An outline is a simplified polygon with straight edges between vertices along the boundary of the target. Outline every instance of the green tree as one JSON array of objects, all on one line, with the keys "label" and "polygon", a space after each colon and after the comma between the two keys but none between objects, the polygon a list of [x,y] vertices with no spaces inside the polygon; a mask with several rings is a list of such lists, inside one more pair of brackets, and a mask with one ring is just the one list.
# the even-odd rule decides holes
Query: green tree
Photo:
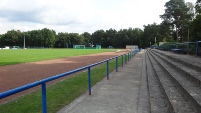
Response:
[{"label": "green tree", "polygon": [[140,45],[140,42],[139,44],[140,40],[140,39],[142,35],[143,31],[142,30],[138,28],[134,28],[133,30],[133,28],[129,28],[128,31],[127,36],[128,34],[129,39],[128,42],[129,40],[128,44],[131,45]]},{"label": "green tree", "polygon": [[115,47],[121,48],[125,48],[127,44],[128,40],[129,36],[128,38],[127,31],[129,30],[125,29],[121,29],[117,32],[116,39]]},{"label": "green tree", "polygon": [[163,42],[170,42],[174,41],[173,38],[172,32],[173,33],[170,28],[169,25],[170,24],[167,24],[164,20],[159,26],[159,34],[157,35],[160,35],[156,37],[161,39],[158,39]]},{"label": "green tree", "polygon": [[55,43],[56,39],[56,32],[54,30],[50,30],[46,28],[45,28],[41,30],[42,36],[43,42],[44,40],[44,46],[47,47],[53,47]]},{"label": "green tree", "polygon": [[[176,35],[175,39],[178,40],[180,36],[181,37],[181,41],[183,41],[184,31],[184,30],[187,26],[189,21],[192,20],[192,14],[189,13],[189,9],[184,2],[184,0],[171,0],[167,2],[166,1],[165,8],[166,6],[165,12],[162,16],[161,14],[160,16],[163,20],[165,23],[169,24],[170,28],[171,28],[172,32],[175,32],[176,34]],[[175,33],[171,33],[173,34]]]},{"label": "green tree", "polygon": [[193,3],[191,2],[187,2],[186,5],[189,10],[187,13],[191,16],[190,19],[194,19],[195,17],[195,7]]},{"label": "green tree", "polygon": [[94,34],[93,32],[91,36],[92,40],[92,44],[95,45],[104,45],[103,47],[105,47],[105,44],[104,41],[106,34],[104,30],[98,30],[94,32]]},{"label": "green tree", "polygon": [[91,34],[87,32],[85,32],[82,34],[81,35],[84,39],[84,45],[89,46],[90,46],[91,41],[92,43]]},{"label": "green tree", "polygon": [[43,39],[42,35],[41,30],[31,30],[33,31],[28,31],[28,33],[26,35],[26,45],[30,47],[44,47],[44,43],[42,37]]},{"label": "green tree", "polygon": [[22,42],[19,40],[22,40],[22,35],[21,31],[17,30],[18,31],[13,30],[9,31],[6,31],[8,32],[3,35],[2,36],[1,40],[2,42],[2,46],[20,46],[23,45],[19,42]]},{"label": "green tree", "polygon": [[69,33],[68,36],[70,38],[68,38],[71,44],[74,45],[81,45],[79,44],[83,45],[84,43],[84,38],[80,35],[77,33]]},{"label": "green tree", "polygon": [[196,14],[200,14],[201,12],[201,0],[197,0],[195,6]]},{"label": "green tree", "polygon": [[110,28],[109,30],[106,30],[106,35],[104,41],[102,41],[106,44],[103,46],[107,47],[110,46],[114,46],[115,40],[115,39],[117,32],[115,29]]},{"label": "green tree", "polygon": [[2,35],[0,33],[0,48],[2,48]]},{"label": "green tree", "polygon": [[158,39],[157,35],[158,37],[159,27],[156,23],[154,23],[152,24],[144,25],[144,30],[141,40],[142,47],[145,48],[155,44],[155,37],[157,37],[157,39]]},{"label": "green tree", "polygon": [[190,29],[190,35],[191,33],[190,38],[191,36],[190,41],[200,41],[201,39],[201,15],[197,15],[195,19],[191,22]]},{"label": "green tree", "polygon": [[56,37],[55,47],[60,48],[68,48],[69,45],[67,37],[68,33],[63,33],[62,32],[58,33],[58,35]]}]

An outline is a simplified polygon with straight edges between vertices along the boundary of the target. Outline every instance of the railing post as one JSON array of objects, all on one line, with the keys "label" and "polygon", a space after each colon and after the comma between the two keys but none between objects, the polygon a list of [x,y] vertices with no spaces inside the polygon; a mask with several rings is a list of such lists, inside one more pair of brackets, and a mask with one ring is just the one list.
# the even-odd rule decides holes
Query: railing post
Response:
[{"label": "railing post", "polygon": [[109,60],[107,60],[107,65],[106,69],[107,67],[106,72],[107,80],[109,80]]},{"label": "railing post", "polygon": [[132,52],[131,50],[130,57],[130,61],[132,58]]},{"label": "railing post", "polygon": [[118,57],[116,57],[116,72],[118,72]]},{"label": "railing post", "polygon": [[130,59],[130,55],[129,57],[130,53],[128,53],[128,63]]},{"label": "railing post", "polygon": [[130,61],[132,58],[132,52],[131,50],[130,57]]},{"label": "railing post", "polygon": [[127,57],[125,53],[125,64],[127,63],[127,58],[126,57]]},{"label": "railing post", "polygon": [[135,51],[133,51],[133,58],[135,55]]},{"label": "railing post", "polygon": [[123,68],[123,54],[121,58],[121,64]]},{"label": "railing post", "polygon": [[130,59],[130,53],[128,53],[128,63]]},{"label": "railing post", "polygon": [[134,55],[133,53],[133,58],[135,55],[135,51],[133,51]]},{"label": "railing post", "polygon": [[131,57],[133,57],[133,51],[131,51]]},{"label": "railing post", "polygon": [[47,104],[46,99],[46,84],[44,83],[42,83],[42,107],[43,113],[47,113],[47,105],[46,102]]},{"label": "railing post", "polygon": [[196,48],[195,49],[196,53],[194,54],[198,55],[198,40],[196,43]]},{"label": "railing post", "polygon": [[134,55],[133,53],[133,58],[135,55],[135,51],[133,51]]},{"label": "railing post", "polygon": [[90,96],[91,94],[91,71],[89,66],[88,68],[88,90]]},{"label": "railing post", "polygon": [[187,46],[187,54],[189,54],[190,43],[188,43]]}]

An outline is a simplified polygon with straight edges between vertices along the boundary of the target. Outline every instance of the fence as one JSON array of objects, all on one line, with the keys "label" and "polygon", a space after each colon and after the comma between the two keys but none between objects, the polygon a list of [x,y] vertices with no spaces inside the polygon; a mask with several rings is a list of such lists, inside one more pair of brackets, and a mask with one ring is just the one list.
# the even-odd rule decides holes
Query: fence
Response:
[{"label": "fence", "polygon": [[[88,71],[88,94],[91,95],[91,67],[93,67],[95,66],[106,62],[106,77],[108,81],[109,79],[109,61],[115,59],[116,59],[116,71],[118,71],[118,58],[121,57],[121,66],[123,67],[124,62],[125,64],[129,61],[130,61],[132,57],[134,57],[137,52],[139,52],[139,50],[135,50],[125,54],[118,56],[107,59],[93,64],[76,69],[71,71],[56,75],[45,79],[28,84],[11,90],[6,91],[2,93],[0,93],[0,99],[4,98],[9,96],[20,92],[37,86],[41,85],[42,93],[42,109],[43,113],[47,113],[47,109],[46,94],[46,83],[57,79],[62,77],[67,76],[74,73],[87,69]],[[126,61],[123,61],[124,60]]]},{"label": "fence", "polygon": [[201,47],[199,43],[201,43],[201,41],[197,41],[195,42],[189,42],[177,43],[175,42],[165,43],[157,48],[159,49],[169,51],[171,51],[179,53],[190,54],[201,55]]}]

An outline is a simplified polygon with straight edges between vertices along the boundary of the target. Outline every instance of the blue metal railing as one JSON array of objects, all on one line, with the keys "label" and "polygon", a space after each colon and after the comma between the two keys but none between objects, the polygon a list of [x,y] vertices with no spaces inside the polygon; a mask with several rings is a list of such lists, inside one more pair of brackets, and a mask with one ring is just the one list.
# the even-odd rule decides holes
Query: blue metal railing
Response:
[{"label": "blue metal railing", "polygon": [[[132,58],[130,57],[134,57],[137,52],[139,52],[139,50],[135,50],[137,51],[132,51],[123,55],[118,56],[107,59],[90,65],[79,68],[76,69],[71,71],[60,74],[47,78],[31,83],[17,88],[6,91],[2,93],[0,93],[0,99],[2,99],[9,96],[23,91],[37,86],[40,85],[41,85],[42,93],[42,109],[43,113],[47,113],[47,109],[46,94],[46,83],[57,79],[62,77],[67,76],[74,73],[87,69],[88,69],[88,94],[91,95],[91,67],[93,67],[95,66],[106,62],[106,76],[108,81],[109,79],[109,61],[115,59],[116,59],[116,71],[118,71],[118,58],[121,57],[121,64],[123,67],[123,63],[127,64],[126,63]],[[125,62],[123,61],[123,57],[125,56]]]},{"label": "blue metal railing", "polygon": [[196,55],[198,55],[199,43],[201,43],[201,41],[197,41],[196,44],[196,48],[195,52],[196,50]]},{"label": "blue metal railing", "polygon": [[[190,46],[192,44],[196,45],[195,46],[195,50],[191,50],[194,51],[195,51],[195,55],[198,55],[198,51],[200,48],[199,42],[200,44],[201,42],[201,41],[197,41],[195,42],[190,42],[180,43],[168,44],[164,46],[159,46],[159,49],[164,50],[168,50],[169,51],[170,50],[174,52],[183,52],[184,50],[184,45],[187,44],[187,53],[188,55],[191,49]],[[177,45],[181,45],[183,47],[179,48],[177,47]]]}]

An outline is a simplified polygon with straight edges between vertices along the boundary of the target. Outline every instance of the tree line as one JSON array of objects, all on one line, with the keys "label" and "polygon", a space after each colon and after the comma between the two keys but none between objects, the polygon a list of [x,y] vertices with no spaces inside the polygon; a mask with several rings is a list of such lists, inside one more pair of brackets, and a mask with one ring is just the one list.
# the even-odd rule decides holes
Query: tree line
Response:
[{"label": "tree line", "polygon": [[0,43],[1,47],[6,46],[18,46],[23,47],[24,41],[24,37],[25,39],[26,47],[35,48],[72,48],[74,44],[75,45],[84,45],[89,46],[96,45],[100,45],[104,48],[107,48],[108,46],[112,46],[116,48],[125,48],[125,46],[130,44],[140,45],[139,41],[143,32],[142,30],[137,28],[133,29],[133,28],[126,29],[122,29],[118,31],[114,29],[104,30],[98,30],[91,34],[87,32],[81,33],[83,34],[73,33],[65,33],[61,32],[57,34],[54,30],[49,30],[51,29],[43,28],[45,29],[38,30],[34,30],[26,32],[22,32],[19,30],[12,30],[0,36]]},{"label": "tree line", "polygon": [[[104,48],[107,48],[108,46],[112,46],[116,48],[125,48],[126,45],[137,45],[143,48],[147,47],[151,45],[157,44],[160,42],[179,42],[196,41],[201,40],[201,0],[197,0],[195,4],[188,2],[186,4],[184,0],[170,0],[164,4],[165,10],[164,14],[159,15],[163,21],[159,24],[154,23],[152,24],[144,25],[144,29],[136,28],[120,29],[119,31],[115,30],[116,29],[111,28],[107,30],[98,30],[92,33],[85,32],[81,34],[75,33],[67,33],[69,32],[62,33],[64,32],[57,33],[53,30],[46,28],[39,30],[34,30],[26,32],[22,32],[19,30],[11,30],[4,34],[0,35],[0,47],[7,46],[18,46],[23,47],[24,37],[26,40],[26,47],[38,47],[53,48],[51,47],[60,48],[71,48],[75,45],[84,45],[89,46],[96,45],[100,45]],[[155,38],[158,41],[155,44]]]}]

